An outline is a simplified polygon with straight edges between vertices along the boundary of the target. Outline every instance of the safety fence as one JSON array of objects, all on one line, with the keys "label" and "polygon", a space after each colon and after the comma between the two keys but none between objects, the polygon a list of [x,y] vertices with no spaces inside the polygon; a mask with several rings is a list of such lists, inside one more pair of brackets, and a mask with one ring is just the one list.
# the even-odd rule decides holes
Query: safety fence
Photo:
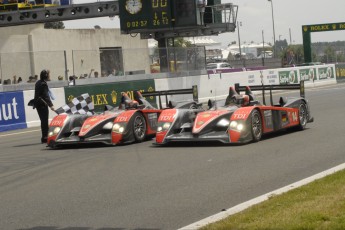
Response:
[{"label": "safety fence", "polygon": [[42,69],[49,69],[51,73],[51,80],[56,80],[67,81],[71,75],[77,79],[130,75],[146,74],[188,72],[196,70],[201,70],[205,69],[205,54],[204,47],[167,48],[161,49],[156,48],[142,49],[125,49],[116,48],[101,48],[98,50],[79,50],[61,51],[27,52],[0,53],[0,83],[4,85],[15,84],[19,82],[34,82],[39,78],[39,74]]}]

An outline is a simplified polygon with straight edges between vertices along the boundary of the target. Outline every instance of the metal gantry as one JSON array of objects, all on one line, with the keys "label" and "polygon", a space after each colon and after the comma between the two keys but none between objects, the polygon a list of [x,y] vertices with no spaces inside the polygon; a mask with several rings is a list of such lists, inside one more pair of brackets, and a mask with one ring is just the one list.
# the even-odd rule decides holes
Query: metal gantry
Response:
[{"label": "metal gantry", "polygon": [[200,25],[183,27],[174,27],[168,30],[160,30],[149,32],[139,32],[142,39],[154,38],[155,40],[166,38],[183,37],[206,36],[216,35],[227,32],[234,32],[236,28],[237,14],[238,10],[238,6],[231,3],[226,3],[224,4],[219,4],[207,7],[211,10],[212,20],[211,22],[204,25]]},{"label": "metal gantry", "polygon": [[104,17],[108,16],[111,17],[119,15],[119,5],[118,1],[107,1],[103,2],[99,2],[83,4],[77,4],[56,6],[52,6],[39,8],[27,9],[11,11],[0,12],[0,27],[4,27],[30,24],[50,22],[59,21],[63,21],[80,19],[100,17]]},{"label": "metal gantry", "polygon": [[[28,9],[24,8],[11,11],[6,11],[3,9],[0,13],[0,27],[4,27],[39,23],[63,21],[110,16],[109,17],[120,15],[119,8],[119,0],[116,1],[106,1],[91,3],[66,5],[52,6],[37,8],[36,7]],[[152,38],[157,39],[179,37],[204,36],[207,35],[217,35],[226,32],[232,32],[236,29],[237,6],[230,3],[219,4],[208,7],[212,10],[213,19],[212,17],[212,22],[204,26],[182,27],[176,27],[166,30],[162,30],[146,32],[144,31],[140,33],[142,39]]]}]

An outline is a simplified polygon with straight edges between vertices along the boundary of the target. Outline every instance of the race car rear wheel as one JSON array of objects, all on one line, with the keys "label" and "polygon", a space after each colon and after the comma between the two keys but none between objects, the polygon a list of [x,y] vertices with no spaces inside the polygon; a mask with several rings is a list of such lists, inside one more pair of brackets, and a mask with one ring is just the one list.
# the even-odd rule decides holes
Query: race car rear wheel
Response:
[{"label": "race car rear wheel", "polygon": [[260,140],[262,136],[262,122],[260,112],[257,110],[253,110],[252,114],[251,115],[251,129],[252,133],[253,141],[256,142]]},{"label": "race car rear wheel", "polygon": [[146,122],[142,114],[138,113],[137,113],[134,118],[133,127],[133,133],[136,141],[138,142],[142,142],[146,137],[146,131],[147,127],[146,126]]},{"label": "race car rear wheel", "polygon": [[299,129],[301,130],[305,129],[307,122],[308,118],[307,109],[305,102],[302,101],[299,106],[299,122],[300,120]]}]

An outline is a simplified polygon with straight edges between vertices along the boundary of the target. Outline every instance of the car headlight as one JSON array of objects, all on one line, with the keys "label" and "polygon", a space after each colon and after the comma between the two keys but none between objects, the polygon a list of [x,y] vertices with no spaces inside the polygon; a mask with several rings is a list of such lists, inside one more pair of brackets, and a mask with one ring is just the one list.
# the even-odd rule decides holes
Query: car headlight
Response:
[{"label": "car headlight", "polygon": [[229,120],[225,119],[221,119],[217,124],[217,126],[224,127],[228,127],[229,125]]},{"label": "car headlight", "polygon": [[230,125],[230,129],[235,130],[241,132],[243,130],[244,130],[245,127],[243,123],[236,121],[231,121]]},{"label": "car headlight", "polygon": [[125,130],[126,126],[126,123],[115,123],[113,126],[112,131],[118,133],[122,134]]},{"label": "car headlight", "polygon": [[167,122],[163,124],[163,129],[166,130],[170,128],[171,124],[172,123]]},{"label": "car headlight", "polygon": [[124,127],[120,127],[119,130],[120,133],[123,133],[124,129]]},{"label": "car headlight", "polygon": [[55,135],[59,133],[61,129],[61,127],[55,127],[54,131],[53,132]]},{"label": "car headlight", "polygon": [[120,127],[121,126],[117,123],[113,125],[113,130],[118,130]]},{"label": "car headlight", "polygon": [[230,126],[230,128],[234,128],[235,129],[236,128],[238,123],[236,122],[238,121],[231,121]]},{"label": "car headlight", "polygon": [[103,129],[107,130],[111,130],[113,126],[113,122],[110,122],[106,123],[103,127]]},{"label": "car headlight", "polygon": [[167,131],[170,127],[172,123],[170,122],[158,122],[157,128],[157,132]]},{"label": "car headlight", "polygon": [[54,129],[48,133],[49,138],[50,137],[56,135],[61,131],[61,127],[54,127],[56,128],[52,128]]},{"label": "car headlight", "polygon": [[238,131],[242,131],[244,127],[243,124],[238,124],[237,127]]}]

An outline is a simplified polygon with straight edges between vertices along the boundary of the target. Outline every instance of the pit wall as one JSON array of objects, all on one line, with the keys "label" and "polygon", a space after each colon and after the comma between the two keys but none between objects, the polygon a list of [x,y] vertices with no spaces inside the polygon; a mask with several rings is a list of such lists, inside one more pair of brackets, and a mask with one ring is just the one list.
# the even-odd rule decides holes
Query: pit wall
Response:
[{"label": "pit wall", "polygon": [[[199,102],[205,102],[209,99],[222,99],[226,97],[230,87],[237,83],[241,85],[258,85],[262,83],[266,85],[287,84],[294,84],[304,80],[306,87],[312,87],[325,84],[337,84],[336,68],[334,64],[325,65],[262,70],[231,73],[220,73],[214,72],[210,74],[191,76],[162,78],[154,79],[150,85],[140,89],[144,91],[149,90],[164,90],[190,88],[194,85],[198,85]],[[0,92],[0,132],[33,127],[39,127],[40,123],[37,111],[26,104],[34,97],[34,90],[19,90],[8,92]],[[72,93],[75,88],[76,94],[80,94],[80,87],[59,86],[61,87],[51,88],[55,98],[53,102],[56,108],[65,104],[69,97],[65,96]],[[105,101],[111,102],[113,106],[117,106],[119,99],[114,98],[114,91],[119,98],[121,94],[119,89],[113,90],[111,93],[109,89],[103,91],[104,85],[109,88],[109,85],[121,84],[114,82],[108,84],[95,84],[93,88],[97,88],[99,92],[102,92],[102,99],[110,98]],[[191,100],[191,95],[177,95],[169,97],[169,100],[178,101],[187,100]],[[51,120],[56,114],[50,110],[49,116]],[[120,83],[130,86],[133,85],[133,81]],[[142,85],[140,81],[144,84],[147,80],[138,80],[137,85]],[[138,88],[129,90],[126,85],[126,89],[129,94]],[[89,92],[82,93],[90,93],[92,98],[97,98],[97,95],[93,95]]]}]

